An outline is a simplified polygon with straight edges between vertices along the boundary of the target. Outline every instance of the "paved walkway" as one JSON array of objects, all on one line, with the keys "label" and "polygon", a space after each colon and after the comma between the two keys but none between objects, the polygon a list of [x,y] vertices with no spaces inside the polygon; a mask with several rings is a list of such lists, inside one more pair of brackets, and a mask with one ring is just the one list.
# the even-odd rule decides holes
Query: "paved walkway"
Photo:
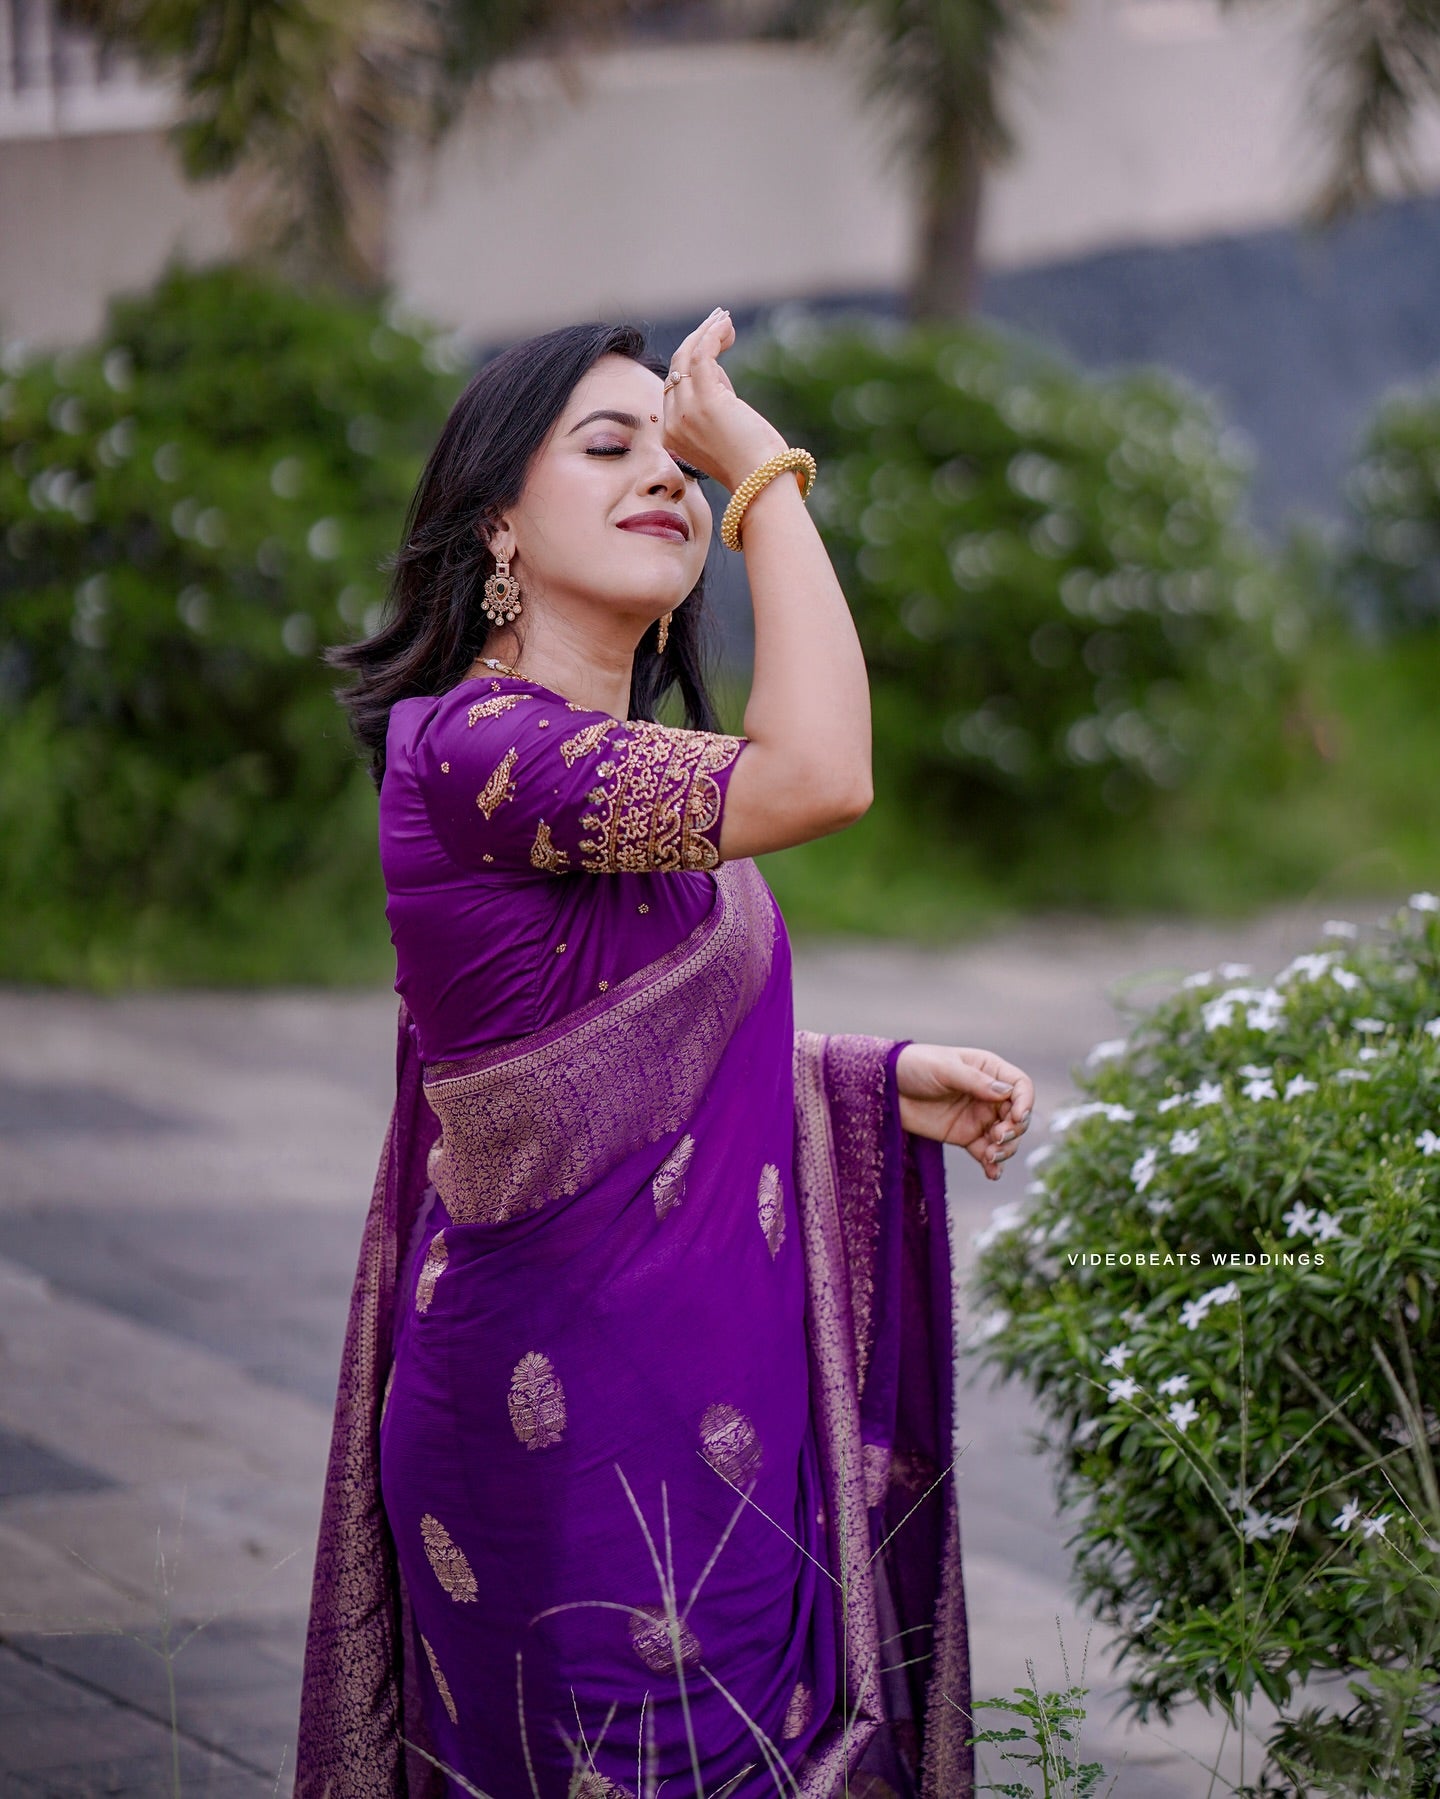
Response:
[{"label": "paved walkway", "polygon": [[[289,1791],[298,1674],[316,1516],[344,1307],[392,1086],[393,998],[382,994],[95,998],[0,992],[0,1795],[164,1794],[234,1799]],[[1035,1074],[1042,1120],[1067,1092],[1067,1073],[1094,1041],[1117,1033],[1116,997],[1142,998],[1191,968],[1235,958],[1267,970],[1313,942],[1324,913],[1292,911],[1243,926],[1120,928],[1057,921],[940,954],[893,945],[809,947],[796,956],[796,1019],[804,1026],[995,1046]],[[1035,1419],[1021,1392],[979,1384],[964,1392],[963,1522],[978,1694],[1008,1692],[1033,1657],[1042,1682],[1061,1684],[1056,1618],[1076,1667],[1087,1631],[1067,1596],[1066,1520],[1055,1515],[1048,1474],[1026,1446]],[[1116,1690],[1100,1630],[1090,1640],[1091,1716],[1085,1747],[1121,1770],[1114,1799],[1201,1799],[1222,1727],[1198,1712],[1165,1729],[1128,1730],[1114,1717]],[[1023,1184],[1018,1166],[994,1189],[958,1154],[950,1180],[959,1245]]]}]

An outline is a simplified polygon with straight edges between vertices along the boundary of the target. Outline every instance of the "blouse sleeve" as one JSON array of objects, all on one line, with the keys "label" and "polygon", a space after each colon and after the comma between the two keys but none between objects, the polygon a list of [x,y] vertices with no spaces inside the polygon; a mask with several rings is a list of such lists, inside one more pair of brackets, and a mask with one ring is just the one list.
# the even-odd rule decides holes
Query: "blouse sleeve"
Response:
[{"label": "blouse sleeve", "polygon": [[584,709],[545,693],[510,687],[495,691],[464,684],[440,706],[416,747],[416,769],[431,825],[452,860],[477,872],[522,868],[549,873],[608,873],[713,869],[719,862],[718,836],[729,779],[746,738],[618,719],[607,713]]}]

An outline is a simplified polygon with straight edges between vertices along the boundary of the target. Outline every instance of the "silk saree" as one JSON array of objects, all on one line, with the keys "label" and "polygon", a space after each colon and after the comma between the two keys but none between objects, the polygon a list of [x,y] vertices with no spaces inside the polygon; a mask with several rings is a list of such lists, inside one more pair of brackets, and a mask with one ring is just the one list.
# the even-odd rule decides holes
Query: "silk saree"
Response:
[{"label": "silk saree", "polygon": [[[621,945],[618,918],[583,938],[615,978],[573,961],[559,991],[524,990],[529,1030],[466,1032],[446,1023],[445,982],[416,982],[399,1011],[396,1100],[363,1236],[342,1361],[309,1621],[295,1792],[304,1799],[485,1794],[491,1799],[832,1799],[968,1799],[973,1790],[969,1673],[953,1442],[954,1330],[941,1148],[902,1129],[894,1073],[902,1042],[795,1030],[788,942],[778,908],[754,862],[717,857],[724,780],[744,740],[590,716],[530,684],[477,731],[434,701],[395,766],[419,770],[413,839],[476,874],[524,864],[550,936],[544,978],[570,949],[578,905],[618,906],[644,923],[669,905],[670,945]],[[433,917],[438,868],[426,864],[415,919]]]}]

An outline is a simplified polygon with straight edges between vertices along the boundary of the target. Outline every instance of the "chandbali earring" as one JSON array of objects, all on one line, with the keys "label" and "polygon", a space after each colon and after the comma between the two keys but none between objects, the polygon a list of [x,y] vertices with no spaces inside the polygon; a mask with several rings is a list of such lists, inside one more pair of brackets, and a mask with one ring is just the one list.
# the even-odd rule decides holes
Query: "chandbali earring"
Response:
[{"label": "chandbali earring", "polygon": [[521,612],[519,583],[510,575],[508,556],[497,552],[495,572],[485,580],[481,610],[494,625],[510,624]]},{"label": "chandbali earring", "polygon": [[671,612],[667,611],[660,618],[657,642],[657,653],[661,654],[665,652],[668,636]]}]

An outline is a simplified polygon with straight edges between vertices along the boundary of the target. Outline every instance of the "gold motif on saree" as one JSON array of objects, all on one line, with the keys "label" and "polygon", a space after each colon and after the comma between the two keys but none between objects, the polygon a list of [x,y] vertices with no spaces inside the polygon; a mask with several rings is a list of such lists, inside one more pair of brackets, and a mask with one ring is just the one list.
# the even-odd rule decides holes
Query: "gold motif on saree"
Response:
[{"label": "gold motif on saree", "polygon": [[590,1768],[572,1776],[572,1782],[565,1799],[633,1799],[630,1791],[602,1774],[597,1770]]},{"label": "gold motif on saree", "polygon": [[814,1701],[812,1690],[802,1681],[798,1681],[789,1700],[782,1727],[782,1739],[788,1741],[800,1736],[808,1726],[812,1718]]},{"label": "gold motif on saree", "polygon": [[757,1198],[759,1222],[773,1261],[784,1241],[785,1231],[784,1197],[780,1173],[776,1165],[767,1162],[762,1169],[758,1185]]},{"label": "gold motif on saree", "polygon": [[724,1478],[737,1487],[745,1487],[758,1473],[764,1453],[751,1419],[733,1405],[717,1402],[706,1409],[700,1423],[700,1445],[702,1457]]},{"label": "gold motif on saree", "polygon": [[478,1595],[478,1585],[472,1569],[463,1551],[454,1543],[444,1525],[430,1513],[421,1518],[420,1527],[425,1553],[440,1584],[453,1600],[460,1603],[474,1602]]},{"label": "gold motif on saree", "polygon": [[642,1146],[685,1129],[736,1027],[752,1008],[770,975],[776,927],[775,903],[753,860],[740,859],[717,869],[715,910],[682,943],[577,1010],[530,1050],[499,1049],[426,1075],[424,1094],[442,1123],[442,1138],[428,1171],[454,1223],[501,1222],[584,1190]]},{"label": "gold motif on saree", "polygon": [[533,866],[547,872],[563,872],[569,867],[569,856],[565,850],[554,845],[548,824],[542,819],[538,824],[536,836],[530,851],[530,861]]},{"label": "gold motif on saree", "polygon": [[449,1685],[439,1665],[431,1644],[422,1634],[421,1641],[436,1687],[451,1723],[458,1724],[458,1712]]},{"label": "gold motif on saree", "polygon": [[867,1508],[875,1508],[884,1503],[889,1487],[891,1475],[891,1453],[888,1447],[882,1444],[867,1442],[862,1445],[862,1464]]},{"label": "gold motif on saree", "polygon": [[467,726],[473,728],[480,719],[498,716],[510,710],[523,700],[528,701],[532,696],[527,693],[502,693],[476,703],[470,707],[467,716]]},{"label": "gold motif on saree", "polygon": [[720,860],[716,836],[721,814],[721,791],[714,775],[732,763],[746,741],[740,737],[663,726],[650,721],[632,720],[624,725],[629,739],[616,748],[616,760],[601,763],[596,771],[606,780],[596,812],[581,821],[594,834],[581,842],[582,868],[599,873],[716,869]]},{"label": "gold motif on saree", "polygon": [[619,725],[621,721],[611,718],[591,724],[560,743],[560,750],[568,768],[573,766],[580,756],[593,752],[600,747],[608,733]]},{"label": "gold motif on saree", "polygon": [[501,804],[515,797],[516,786],[511,776],[519,752],[513,745],[490,776],[485,786],[476,797],[476,804],[488,821]]},{"label": "gold motif on saree", "polygon": [[662,1605],[645,1605],[632,1610],[629,1620],[629,1629],[632,1646],[642,1663],[650,1670],[657,1673],[674,1672],[677,1658],[683,1668],[688,1669],[699,1663],[702,1652],[700,1642],[691,1628],[683,1619],[678,1619],[678,1646]]},{"label": "gold motif on saree", "polygon": [[563,1386],[549,1358],[541,1352],[527,1352],[515,1366],[508,1396],[509,1416],[517,1439],[529,1450],[543,1449],[560,1442],[568,1420]]},{"label": "gold motif on saree", "polygon": [[435,1235],[428,1248],[417,1279],[415,1295],[415,1308],[418,1314],[426,1314],[433,1299],[436,1284],[448,1263],[448,1250],[443,1230]]},{"label": "gold motif on saree", "polygon": [[652,1193],[657,1220],[662,1219],[683,1200],[685,1188],[686,1174],[695,1149],[694,1139],[687,1133],[665,1158],[652,1181]]}]

